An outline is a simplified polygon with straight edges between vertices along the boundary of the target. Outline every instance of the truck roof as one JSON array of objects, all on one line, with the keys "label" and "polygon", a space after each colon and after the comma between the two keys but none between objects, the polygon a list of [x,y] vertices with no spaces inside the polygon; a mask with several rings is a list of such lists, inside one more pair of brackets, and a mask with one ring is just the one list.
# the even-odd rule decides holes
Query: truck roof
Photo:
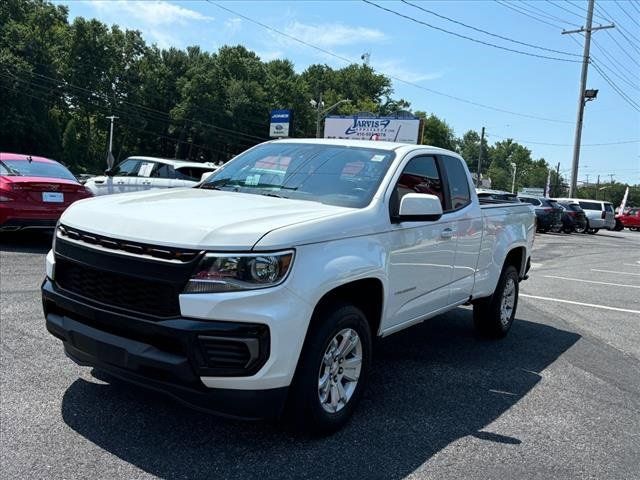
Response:
[{"label": "truck roof", "polygon": [[288,138],[284,139],[273,140],[269,143],[300,143],[311,144],[332,145],[348,147],[354,147],[393,151],[405,150],[408,151],[420,149],[421,150],[428,150],[434,153],[441,153],[461,158],[457,153],[437,147],[427,145],[380,141],[366,140],[340,139],[297,138]]}]

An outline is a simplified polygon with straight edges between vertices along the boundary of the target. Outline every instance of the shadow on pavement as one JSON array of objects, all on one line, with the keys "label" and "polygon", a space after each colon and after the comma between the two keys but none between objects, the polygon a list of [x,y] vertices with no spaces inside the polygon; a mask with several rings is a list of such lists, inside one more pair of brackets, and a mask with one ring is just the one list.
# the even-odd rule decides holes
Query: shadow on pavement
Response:
[{"label": "shadow on pavement", "polygon": [[52,230],[28,230],[17,232],[0,232],[0,252],[34,253],[45,254],[51,249],[52,239]]},{"label": "shadow on pavement", "polygon": [[507,448],[518,448],[520,439],[482,430],[526,395],[540,380],[540,373],[580,338],[577,334],[518,319],[507,338],[496,342],[477,339],[473,334],[470,310],[461,308],[388,338],[379,344],[368,390],[351,422],[345,429],[330,437],[318,439],[289,435],[271,424],[230,421],[188,410],[160,395],[115,381],[110,384],[77,380],[65,392],[62,405],[62,418],[74,430],[98,446],[145,471],[163,478],[235,478],[239,479],[262,478],[403,478],[450,443],[469,435],[487,441],[505,444]]}]

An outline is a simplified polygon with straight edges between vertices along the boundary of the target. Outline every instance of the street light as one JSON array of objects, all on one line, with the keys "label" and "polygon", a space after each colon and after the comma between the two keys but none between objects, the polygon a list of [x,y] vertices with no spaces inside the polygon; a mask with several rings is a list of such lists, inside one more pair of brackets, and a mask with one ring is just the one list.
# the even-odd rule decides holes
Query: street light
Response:
[{"label": "street light", "polygon": [[514,192],[515,188],[515,182],[517,166],[516,163],[512,162],[511,161],[511,166],[513,170],[512,185],[511,193],[516,193]]},{"label": "street light", "polygon": [[336,103],[325,109],[324,108],[325,103],[322,99],[322,95],[320,95],[319,101],[313,100],[315,99],[310,100],[311,106],[317,110],[316,129],[316,138],[321,138],[321,134],[320,127],[322,119],[331,111],[340,105],[344,103],[351,102],[350,98],[341,100]]}]

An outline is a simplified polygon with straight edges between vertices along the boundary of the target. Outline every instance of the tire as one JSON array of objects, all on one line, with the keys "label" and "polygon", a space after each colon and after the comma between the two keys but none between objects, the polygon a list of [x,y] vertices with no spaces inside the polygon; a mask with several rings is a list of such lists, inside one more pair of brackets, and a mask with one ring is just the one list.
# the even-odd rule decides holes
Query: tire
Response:
[{"label": "tire", "polygon": [[586,232],[588,225],[588,224],[583,225],[585,226],[580,225],[576,225],[573,230],[577,233],[586,233]]},{"label": "tire", "polygon": [[616,219],[615,227],[612,229],[615,231],[622,231],[624,228],[624,226],[619,219]]},{"label": "tire", "polygon": [[566,227],[568,228],[564,228],[563,231],[564,233],[569,234],[573,233],[574,229],[572,228]]},{"label": "tire", "polygon": [[[501,338],[506,336],[514,320],[518,302],[519,284],[519,277],[517,269],[512,265],[506,265],[503,269],[494,293],[491,297],[478,300],[473,307],[473,314],[474,326],[477,332],[484,337],[495,338]],[[503,313],[503,299],[510,298],[511,307],[508,306],[509,300],[505,300],[506,304]]]},{"label": "tire", "polygon": [[554,226],[550,228],[551,232],[556,233],[560,233],[562,230],[562,226]]},{"label": "tire", "polygon": [[638,231],[639,229],[639,227],[628,227],[630,231]]},{"label": "tire", "polygon": [[588,234],[592,234],[592,235],[596,234],[599,230],[598,228],[588,228],[587,231]]},{"label": "tire", "polygon": [[[294,430],[308,433],[324,435],[337,431],[345,425],[351,416],[365,388],[372,355],[372,342],[370,326],[363,312],[353,305],[341,302],[335,302],[324,307],[314,314],[290,390],[284,419]],[[344,341],[350,335],[345,332],[351,332],[351,340],[355,332],[359,343],[351,348],[342,358],[335,352],[331,355],[332,348]],[[350,367],[355,382],[350,382],[348,368],[341,368],[350,361],[351,365],[358,365],[354,359],[357,355],[361,358],[360,369]],[[321,398],[322,392],[319,386],[323,378],[327,378],[326,401]],[[339,399],[334,408],[332,395],[336,395]]]}]

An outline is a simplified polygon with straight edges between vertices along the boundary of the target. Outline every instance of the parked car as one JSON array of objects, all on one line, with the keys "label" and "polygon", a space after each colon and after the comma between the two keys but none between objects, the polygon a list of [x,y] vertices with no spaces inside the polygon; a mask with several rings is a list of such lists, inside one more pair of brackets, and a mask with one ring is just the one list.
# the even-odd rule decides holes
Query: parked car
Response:
[{"label": "parked car", "polygon": [[[510,330],[517,307],[519,283],[527,275],[534,236],[534,215],[529,206],[518,203],[480,206],[465,161],[454,152],[422,145],[346,140],[290,139],[261,144],[234,158],[198,187],[179,191],[143,192],[92,199],[74,206],[63,215],[52,251],[47,255],[46,278],[42,290],[47,329],[62,341],[67,355],[79,364],[103,369],[121,378],[164,391],[201,408],[249,418],[278,417],[283,413],[299,428],[330,433],[346,424],[363,392],[371,365],[373,339],[391,334],[463,304],[473,303],[475,328],[487,336],[502,337]],[[267,161],[276,172],[262,179]]]},{"label": "parked car", "polygon": [[109,170],[105,171],[105,175],[90,178],[84,184],[95,196],[118,193],[124,193],[145,190],[184,187],[191,187],[195,185],[208,173],[215,171],[218,167],[212,164],[205,164],[201,163],[151,157],[138,156],[129,157]]},{"label": "parked car", "polygon": [[628,228],[636,231],[640,230],[640,208],[630,208],[626,213],[620,214],[615,217],[617,221],[621,224],[623,228]]},{"label": "parked car", "polygon": [[587,218],[587,228],[586,232],[592,234],[596,233],[602,228],[610,230],[614,230],[616,225],[613,205],[609,202],[598,200],[571,198],[560,198],[556,201],[567,202],[577,202],[583,210]]},{"label": "parked car", "polygon": [[487,203],[485,204],[494,203],[519,203],[520,201],[516,194],[509,192],[498,190],[486,189],[482,189],[480,188],[475,190],[481,203]]},{"label": "parked car", "polygon": [[537,219],[537,227],[538,231],[545,233],[552,230],[558,232],[563,229],[563,223],[562,218],[564,210],[556,201],[548,198],[523,195],[518,195],[518,197],[521,202],[533,205]]},{"label": "parked car", "polygon": [[587,226],[587,220],[584,212],[577,202],[559,202],[558,203],[563,209],[562,221],[563,229],[566,233],[576,232],[577,233],[585,233]]},{"label": "parked car", "polygon": [[68,169],[56,161],[42,157],[29,155],[1,152],[0,157],[0,231],[15,231],[25,229],[51,229],[55,227],[57,221],[64,210],[75,201],[92,196],[76,179]]}]

